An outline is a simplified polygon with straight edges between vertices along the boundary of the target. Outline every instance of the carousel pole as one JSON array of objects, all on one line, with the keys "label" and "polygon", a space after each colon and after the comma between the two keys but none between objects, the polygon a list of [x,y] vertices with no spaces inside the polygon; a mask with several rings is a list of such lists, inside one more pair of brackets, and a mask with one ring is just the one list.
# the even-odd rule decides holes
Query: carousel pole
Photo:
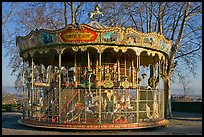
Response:
[{"label": "carousel pole", "polygon": [[34,88],[33,87],[34,83],[33,78],[34,80],[34,68],[33,55],[32,58],[32,65],[31,63],[32,67],[31,65],[32,69],[32,73],[31,84],[31,118],[33,115],[33,104],[32,106],[33,102],[33,92]]},{"label": "carousel pole", "polygon": [[25,97],[24,84],[24,60],[23,62],[23,66],[22,70],[23,68],[22,73],[22,85],[23,91],[22,89],[23,94],[22,92],[23,95],[22,100],[23,100],[22,104],[23,114],[23,120],[25,117]]},{"label": "carousel pole", "polygon": [[62,104],[61,103],[61,56],[63,52],[63,49],[58,49],[59,59],[59,73],[58,71],[59,75],[58,73],[59,82],[58,80],[59,86],[58,84],[59,92],[59,123],[61,123],[62,122],[61,115]]},{"label": "carousel pole", "polygon": [[90,60],[89,51],[87,50],[88,62],[88,72],[90,69]]},{"label": "carousel pole", "polygon": [[90,66],[90,58],[89,51],[87,49],[88,62],[88,82],[89,92],[90,92],[91,85],[90,84],[90,80],[91,73],[90,69],[91,71]]},{"label": "carousel pole", "polygon": [[[35,101],[34,101],[36,105],[35,107],[35,111],[36,115],[35,114],[36,118],[36,122],[37,120],[37,115],[38,117],[37,112],[37,95],[38,89],[39,88],[35,87],[35,95],[34,93],[35,97],[34,95],[35,99],[34,97]],[[40,72],[36,73],[39,74],[39,73]],[[38,82],[37,79],[36,82]],[[37,71],[37,70],[36,69],[36,71]],[[37,76],[36,75],[36,77],[37,77]]]},{"label": "carousel pole", "polygon": [[[162,118],[166,117],[165,116],[164,114],[165,112],[165,104],[166,106],[165,102],[166,102],[165,92],[163,88],[163,92],[162,99],[163,100],[162,103],[163,101],[162,106],[162,111],[163,109]],[[165,71],[167,60],[166,56],[163,61],[162,67],[164,68],[162,68],[163,74],[162,72],[163,76],[166,72]],[[163,87],[164,85],[164,80],[163,82]]]},{"label": "carousel pole", "polygon": [[118,70],[118,81],[120,87],[120,64],[119,55],[119,51],[117,54],[117,58]]},{"label": "carousel pole", "polygon": [[[95,71],[96,79],[96,84],[98,82],[100,78],[99,77],[99,57],[97,57],[96,62],[96,73]],[[98,94],[98,90],[96,88],[96,96]]]},{"label": "carousel pole", "polygon": [[136,101],[137,111],[137,122],[139,122],[139,95],[138,82],[138,72],[137,74],[138,66],[138,57],[136,54],[136,73],[137,73],[136,77],[137,81],[136,87],[137,95],[136,93],[137,97]]},{"label": "carousel pole", "polygon": [[[30,105],[29,105],[29,102],[30,102],[30,94],[32,93],[30,91],[31,91],[31,86],[30,86],[30,78],[27,77],[27,79],[29,79],[29,81],[28,81],[29,83],[27,83],[27,117],[28,119],[30,118]],[[30,68],[30,65],[28,66]],[[25,74],[28,75],[28,74]],[[29,63],[28,63],[29,64]],[[28,68],[27,69],[28,69]],[[26,72],[27,73],[27,72]]]},{"label": "carousel pole", "polygon": [[139,72],[140,62],[140,55],[136,55],[136,80],[137,78],[136,84],[137,98],[136,102],[137,110],[137,122],[139,122],[139,103],[140,97],[139,99],[140,95],[139,93],[140,93],[139,76]]},{"label": "carousel pole", "polygon": [[124,60],[125,62],[124,61],[125,67],[125,77],[126,75],[126,69],[127,65],[126,61],[127,63],[126,58],[126,53],[125,56]]},{"label": "carousel pole", "polygon": [[[139,79],[139,75],[140,65],[140,54],[138,57],[138,61],[137,66],[138,64],[137,69],[138,67],[137,72],[137,78]],[[138,85],[138,89],[140,89],[140,82]],[[138,80],[138,81],[139,81],[139,80]]]},{"label": "carousel pole", "polygon": [[74,58],[74,77],[73,75],[74,79],[74,86],[76,87],[77,86],[76,77],[76,66],[77,68],[76,59],[76,53],[75,51]]},{"label": "carousel pole", "polygon": [[159,104],[158,102],[159,110],[159,115],[160,113],[160,109],[161,111],[160,107],[160,103],[161,99],[160,94],[161,96],[160,91],[160,59],[158,62],[158,95],[159,99],[158,100]]},{"label": "carousel pole", "polygon": [[[101,124],[101,85],[99,87],[99,124]],[[100,80],[99,80],[101,84],[101,80],[102,80],[101,77],[101,67],[102,69],[101,64],[101,53],[99,53],[99,63],[100,71],[99,69],[100,73]]]},{"label": "carousel pole", "polygon": [[67,64],[67,80],[66,80],[69,87],[70,82],[69,84],[69,75],[68,77],[69,71],[69,66]]},{"label": "carousel pole", "polygon": [[132,87],[135,88],[135,82],[134,69],[134,61],[132,59]]}]

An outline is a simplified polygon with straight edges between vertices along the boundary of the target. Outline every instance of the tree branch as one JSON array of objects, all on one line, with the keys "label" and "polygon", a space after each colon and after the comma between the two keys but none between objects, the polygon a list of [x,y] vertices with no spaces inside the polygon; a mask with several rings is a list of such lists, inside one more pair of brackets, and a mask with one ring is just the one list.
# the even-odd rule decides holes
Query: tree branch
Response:
[{"label": "tree branch", "polygon": [[180,55],[174,58],[174,59],[182,57],[193,53],[199,50],[201,50],[199,49],[203,46],[199,46],[198,48],[186,53]]},{"label": "tree branch", "polygon": [[68,23],[66,22],[68,22],[67,19],[67,4],[68,3],[64,2],[64,17],[65,21],[65,25],[66,27]]},{"label": "tree branch", "polygon": [[158,16],[153,12],[155,11],[151,10],[149,6],[148,7],[146,3],[143,4],[148,8],[148,10],[152,13],[150,14],[154,15],[155,18],[158,19]]},{"label": "tree branch", "polygon": [[136,23],[131,13],[129,12],[130,15],[134,23],[137,30],[138,30],[137,24]]},{"label": "tree branch", "polygon": [[75,18],[75,23],[77,23],[78,22],[76,18],[78,16],[79,10],[81,7],[82,5],[83,7],[84,2],[80,2],[80,3],[76,8],[75,13],[74,11],[75,16],[74,14]]},{"label": "tree branch", "polygon": [[5,25],[8,20],[11,16],[12,13],[18,4],[17,2],[12,8],[8,15],[4,21],[1,23]]}]

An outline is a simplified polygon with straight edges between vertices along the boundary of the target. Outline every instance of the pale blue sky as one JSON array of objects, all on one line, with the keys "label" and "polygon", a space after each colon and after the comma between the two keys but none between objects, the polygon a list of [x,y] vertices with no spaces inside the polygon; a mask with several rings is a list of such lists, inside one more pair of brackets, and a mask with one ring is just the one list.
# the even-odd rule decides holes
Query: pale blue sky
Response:
[{"label": "pale blue sky", "polygon": [[5,51],[2,47],[2,87],[7,86],[14,86],[15,78],[17,77],[13,76],[10,75],[12,70],[11,69],[10,67],[7,67],[9,62],[9,60],[6,56],[5,58]]}]

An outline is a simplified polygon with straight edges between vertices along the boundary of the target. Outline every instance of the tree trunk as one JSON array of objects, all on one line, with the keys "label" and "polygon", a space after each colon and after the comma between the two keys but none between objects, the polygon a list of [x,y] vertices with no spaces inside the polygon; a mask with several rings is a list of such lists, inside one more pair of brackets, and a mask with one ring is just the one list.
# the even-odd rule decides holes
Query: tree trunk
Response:
[{"label": "tree trunk", "polygon": [[114,28],[116,25],[116,2],[114,2]]},{"label": "tree trunk", "polygon": [[159,2],[159,6],[158,19],[158,31],[161,35],[163,32],[162,26],[163,28],[162,20],[162,4],[163,3]]},{"label": "tree trunk", "polygon": [[[146,21],[147,19],[146,24],[146,32],[149,32],[149,23],[150,21],[148,16],[149,12],[148,14],[148,9],[146,5]],[[147,3],[146,2],[146,4],[147,4]]]},{"label": "tree trunk", "polygon": [[71,6],[72,18],[72,24],[75,24],[75,15],[74,6],[74,2],[71,2]]},{"label": "tree trunk", "polygon": [[170,119],[174,117],[172,117],[171,102],[171,82],[170,77],[165,77],[164,80],[164,86],[165,98],[164,96],[165,100],[164,98],[165,104],[165,117],[166,119],[170,118]]},{"label": "tree trunk", "polygon": [[171,81],[171,77],[176,66],[176,63],[174,62],[175,54],[176,54],[179,47],[180,42],[182,39],[182,34],[183,34],[186,23],[188,12],[190,4],[188,1],[186,4],[186,7],[184,13],[184,17],[183,17],[179,33],[178,37],[175,44],[172,45],[170,57],[169,56],[166,76],[166,78],[164,78],[164,84],[165,100],[165,118],[174,118],[172,117],[171,106],[171,87],[170,83]]},{"label": "tree trunk", "polygon": [[67,21],[67,4],[68,3],[64,2],[64,14],[65,22],[65,26],[69,25],[68,24]]},{"label": "tree trunk", "polygon": [[149,19],[150,17],[149,27],[149,31],[151,34],[152,30],[152,15],[154,10],[153,7],[154,9],[153,4],[151,1],[151,11],[149,17],[150,15]]}]

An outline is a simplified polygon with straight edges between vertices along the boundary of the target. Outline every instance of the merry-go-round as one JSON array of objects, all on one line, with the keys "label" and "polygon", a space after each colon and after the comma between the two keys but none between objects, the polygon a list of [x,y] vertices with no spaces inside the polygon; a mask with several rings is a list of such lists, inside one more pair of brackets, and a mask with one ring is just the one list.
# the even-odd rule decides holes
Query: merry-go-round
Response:
[{"label": "merry-go-round", "polygon": [[88,24],[75,25],[71,24],[60,30],[47,30],[43,29],[32,31],[25,37],[18,36],[16,40],[24,64],[23,71],[24,95],[23,116],[19,121],[19,123],[30,126],[48,128],[92,130],[134,129],[163,126],[168,125],[168,121],[164,117],[164,100],[163,79],[168,58],[172,42],[168,40],[162,35],[155,32],[149,33],[143,33],[131,28],[109,27],[93,21]]}]

